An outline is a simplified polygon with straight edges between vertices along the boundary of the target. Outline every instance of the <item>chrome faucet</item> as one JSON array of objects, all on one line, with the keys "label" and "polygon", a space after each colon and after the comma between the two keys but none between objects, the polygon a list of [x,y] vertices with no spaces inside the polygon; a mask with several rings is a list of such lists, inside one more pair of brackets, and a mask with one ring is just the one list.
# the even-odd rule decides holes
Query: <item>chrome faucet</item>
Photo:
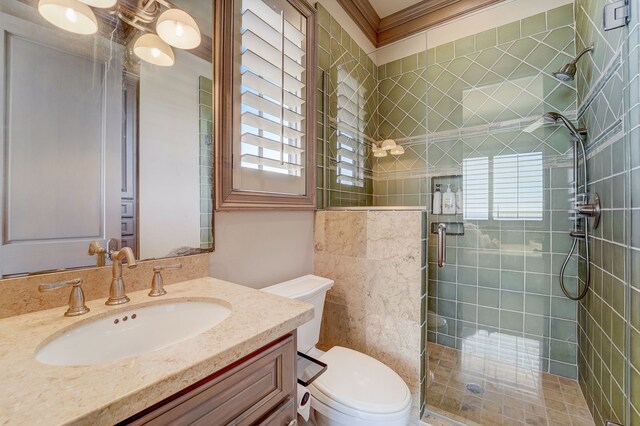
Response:
[{"label": "chrome faucet", "polygon": [[110,288],[110,294],[108,300],[104,303],[107,305],[117,305],[126,303],[130,300],[125,293],[125,287],[122,275],[122,260],[127,260],[127,267],[131,269],[137,266],[134,254],[130,247],[124,247],[121,249],[116,251],[116,250],[110,252],[110,257],[113,261],[112,266],[112,280]]},{"label": "chrome faucet", "polygon": [[66,281],[39,285],[38,290],[41,292],[46,292],[65,287],[71,286],[73,287],[69,298],[69,306],[67,310],[64,314],[66,316],[75,316],[82,315],[90,311],[89,309],[85,304],[84,294],[81,287],[82,281],[81,277]]}]

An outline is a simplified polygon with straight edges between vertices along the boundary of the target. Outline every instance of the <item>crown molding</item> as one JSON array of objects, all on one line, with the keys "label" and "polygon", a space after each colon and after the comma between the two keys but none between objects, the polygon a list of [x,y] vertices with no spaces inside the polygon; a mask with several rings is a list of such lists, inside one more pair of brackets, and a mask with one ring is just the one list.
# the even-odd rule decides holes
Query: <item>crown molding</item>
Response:
[{"label": "crown molding", "polygon": [[384,18],[380,18],[368,0],[338,0],[339,3],[374,45],[378,48],[400,40],[440,24],[498,3],[505,0],[426,0],[392,14]]}]

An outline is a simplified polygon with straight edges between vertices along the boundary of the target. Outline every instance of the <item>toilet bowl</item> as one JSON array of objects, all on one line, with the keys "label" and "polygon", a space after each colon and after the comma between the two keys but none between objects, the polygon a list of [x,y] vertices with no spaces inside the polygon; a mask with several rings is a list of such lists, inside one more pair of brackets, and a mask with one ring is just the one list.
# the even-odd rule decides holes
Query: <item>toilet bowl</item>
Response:
[{"label": "toilet bowl", "polygon": [[312,275],[308,275],[263,289],[263,291],[313,304],[315,314],[312,320],[298,328],[297,342],[299,351],[318,359],[328,365],[327,370],[308,387],[311,397],[312,415],[317,426],[373,426],[377,425],[392,426],[406,426],[409,422],[411,410],[411,395],[408,387],[401,377],[390,368],[376,359],[357,351],[338,346],[333,347],[325,353],[315,347],[318,341],[325,296],[333,284],[332,280]]}]

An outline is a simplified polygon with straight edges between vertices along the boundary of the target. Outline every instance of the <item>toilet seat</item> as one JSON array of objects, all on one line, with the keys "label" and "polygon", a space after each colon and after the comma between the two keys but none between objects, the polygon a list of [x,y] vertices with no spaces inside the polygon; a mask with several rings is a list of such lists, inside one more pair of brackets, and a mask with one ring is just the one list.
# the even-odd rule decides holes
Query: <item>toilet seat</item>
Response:
[{"label": "toilet seat", "polygon": [[325,353],[320,360],[328,365],[328,370],[308,386],[313,398],[321,403],[320,408],[324,406],[342,413],[365,420],[393,420],[405,417],[411,406],[411,395],[407,386],[400,376],[387,366],[375,359],[359,352],[342,347],[336,346]]}]

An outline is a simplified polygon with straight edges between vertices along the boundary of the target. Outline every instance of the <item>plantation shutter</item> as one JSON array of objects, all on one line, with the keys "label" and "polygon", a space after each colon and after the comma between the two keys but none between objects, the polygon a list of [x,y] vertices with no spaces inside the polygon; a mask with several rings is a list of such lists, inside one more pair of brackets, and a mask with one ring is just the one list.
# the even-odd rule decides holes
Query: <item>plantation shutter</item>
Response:
[{"label": "plantation shutter", "polygon": [[285,0],[243,0],[241,14],[241,33],[240,100],[239,123],[240,143],[234,153],[234,179],[241,183],[242,189],[285,193],[304,194],[305,190],[304,174],[306,145],[305,130],[305,88],[308,83],[306,79],[305,58],[306,51],[305,18]]}]

